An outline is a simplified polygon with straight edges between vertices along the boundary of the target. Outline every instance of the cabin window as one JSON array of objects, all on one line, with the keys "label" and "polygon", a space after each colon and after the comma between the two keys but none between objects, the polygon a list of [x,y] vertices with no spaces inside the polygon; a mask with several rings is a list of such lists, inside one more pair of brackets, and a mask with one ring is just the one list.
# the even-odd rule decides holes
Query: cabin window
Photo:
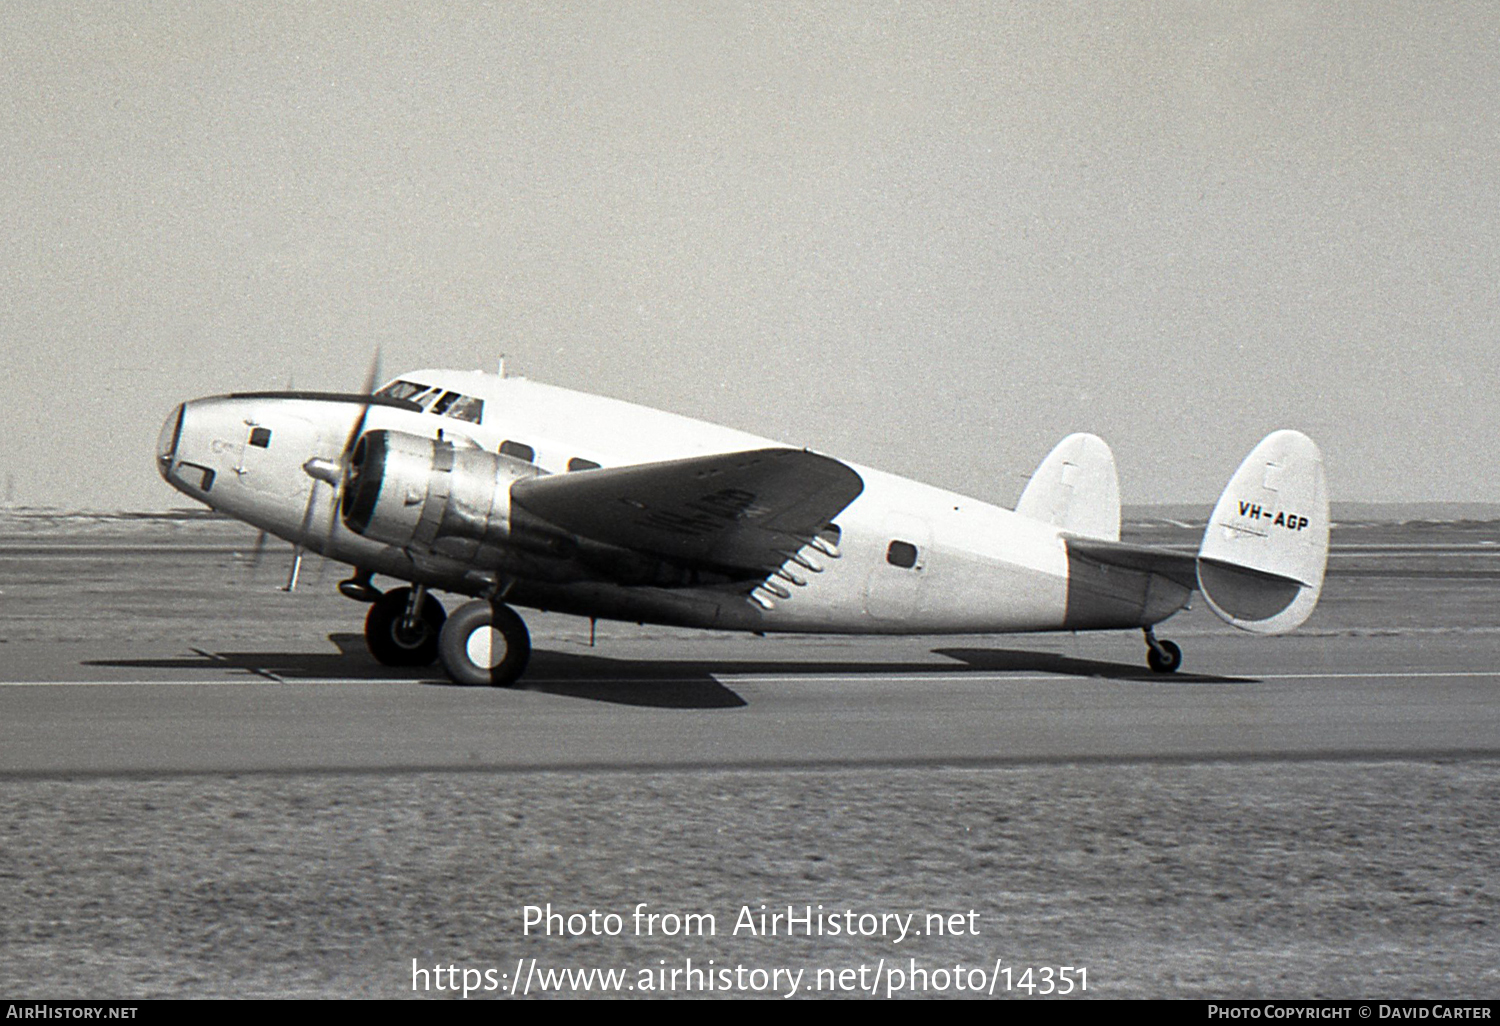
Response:
[{"label": "cabin window", "polygon": [[595,469],[599,469],[601,465],[594,461],[578,457],[574,457],[568,461],[567,467],[568,471],[579,471]]},{"label": "cabin window", "polygon": [[271,429],[264,427],[254,427],[251,431],[248,444],[265,449],[269,448],[271,437]]},{"label": "cabin window", "polygon": [[886,558],[888,563],[897,567],[910,569],[916,567],[918,556],[918,549],[910,543],[899,540],[894,540],[889,543]]},{"label": "cabin window", "polygon": [[535,456],[535,452],[532,446],[523,443],[510,440],[504,440],[499,447],[500,454],[533,463]]}]

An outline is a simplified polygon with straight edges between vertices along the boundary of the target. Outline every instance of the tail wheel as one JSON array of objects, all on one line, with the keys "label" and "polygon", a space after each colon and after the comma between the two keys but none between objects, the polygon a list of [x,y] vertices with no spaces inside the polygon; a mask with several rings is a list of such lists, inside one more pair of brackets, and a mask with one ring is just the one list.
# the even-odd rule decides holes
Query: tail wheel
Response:
[{"label": "tail wheel", "polygon": [[1183,655],[1179,646],[1172,641],[1157,641],[1154,647],[1148,647],[1147,661],[1150,668],[1157,673],[1172,673],[1179,669],[1183,661]]},{"label": "tail wheel", "polygon": [[447,616],[442,604],[429,594],[424,596],[414,623],[409,625],[404,623],[411,596],[411,588],[401,588],[382,594],[371,606],[364,625],[367,647],[376,660],[384,665],[409,667],[428,666],[438,660],[440,633]]},{"label": "tail wheel", "polygon": [[513,610],[502,604],[476,600],[461,607],[443,624],[438,649],[444,668],[455,682],[467,685],[513,686],[519,679],[527,666],[531,650],[529,634],[523,621]]}]

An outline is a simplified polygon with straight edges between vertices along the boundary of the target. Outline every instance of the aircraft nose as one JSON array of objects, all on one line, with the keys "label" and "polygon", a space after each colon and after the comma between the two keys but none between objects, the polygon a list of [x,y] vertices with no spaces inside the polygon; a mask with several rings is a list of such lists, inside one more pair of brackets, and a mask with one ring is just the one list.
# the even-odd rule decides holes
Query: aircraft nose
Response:
[{"label": "aircraft nose", "polygon": [[165,481],[168,477],[181,435],[185,411],[185,404],[179,404],[165,420],[158,439],[156,454],[158,471]]}]

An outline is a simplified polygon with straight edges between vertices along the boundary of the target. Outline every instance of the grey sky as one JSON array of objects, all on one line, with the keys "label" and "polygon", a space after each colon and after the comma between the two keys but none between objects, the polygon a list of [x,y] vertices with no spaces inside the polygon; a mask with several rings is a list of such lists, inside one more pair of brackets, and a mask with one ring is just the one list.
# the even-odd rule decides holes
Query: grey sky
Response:
[{"label": "grey sky", "polygon": [[388,373],[430,364],[490,368],[504,351],[514,372],[729,424],[1009,504],[1029,471],[1063,433],[1091,429],[1115,447],[1125,501],[1212,501],[1241,456],[1269,429],[1298,426],[1324,446],[1335,500],[1499,500],[1500,362],[1500,6],[1492,3],[812,4],[432,4],[6,4],[0,8],[0,338],[4,359],[0,476],[14,474],[18,502],[97,508],[163,508],[183,501],[156,477],[150,456],[160,422],[177,399],[252,387],[355,388],[378,344]]}]

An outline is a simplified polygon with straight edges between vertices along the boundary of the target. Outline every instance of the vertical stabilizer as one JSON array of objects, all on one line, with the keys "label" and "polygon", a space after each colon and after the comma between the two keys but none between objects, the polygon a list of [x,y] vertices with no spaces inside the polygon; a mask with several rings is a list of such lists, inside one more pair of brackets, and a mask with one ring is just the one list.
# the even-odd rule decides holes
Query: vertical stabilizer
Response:
[{"label": "vertical stabilizer", "polygon": [[1311,439],[1296,430],[1281,430],[1268,435],[1244,460],[1216,504],[1200,548],[1198,566],[1199,587],[1214,612],[1225,621],[1244,630],[1269,634],[1290,631],[1305,621],[1318,601],[1324,577],[1329,540],[1329,500],[1321,453]]},{"label": "vertical stabilizer", "polygon": [[1064,438],[1040,464],[1025,488],[1016,507],[1016,513],[1047,523],[1078,537],[1117,541],[1120,535],[1120,505],[1118,479],[1112,451],[1103,440],[1093,434],[1077,433]]}]

